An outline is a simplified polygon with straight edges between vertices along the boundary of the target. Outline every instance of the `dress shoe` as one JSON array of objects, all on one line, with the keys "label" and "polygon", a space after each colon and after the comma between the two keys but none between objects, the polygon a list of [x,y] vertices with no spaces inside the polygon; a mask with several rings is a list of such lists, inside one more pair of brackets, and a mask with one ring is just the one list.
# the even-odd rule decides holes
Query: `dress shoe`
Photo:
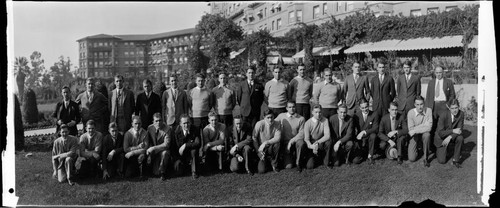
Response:
[{"label": "dress shoe", "polygon": [[346,159],[346,164],[345,162],[346,166],[350,167],[348,166],[351,166],[352,162],[351,162],[347,160]]},{"label": "dress shoe", "polygon": [[397,160],[398,165],[401,165],[403,162],[402,158],[400,157],[398,157]]},{"label": "dress shoe", "polygon": [[198,174],[194,173],[192,173],[192,179],[195,179],[199,177]]},{"label": "dress shoe", "polygon": [[340,166],[340,160],[339,162],[338,160],[334,162],[334,166],[336,167]]},{"label": "dress shoe", "polygon": [[452,165],[458,168],[461,168],[461,166],[457,161],[453,160],[452,163]]},{"label": "dress shoe", "polygon": [[425,167],[430,167],[430,164],[427,159],[424,159],[423,162]]},{"label": "dress shoe", "polygon": [[72,186],[74,185],[74,181],[73,183],[72,181],[68,179],[69,180],[67,180],[69,185]]},{"label": "dress shoe", "polygon": [[165,174],[162,174],[161,179],[163,181],[167,180],[167,178]]},{"label": "dress shoe", "polygon": [[367,159],[368,164],[371,165],[375,164],[374,159],[372,159],[371,157]]},{"label": "dress shoe", "polygon": [[296,171],[300,173],[301,171],[302,173],[302,167],[301,166],[297,166],[296,169]]},{"label": "dress shoe", "polygon": [[251,171],[247,169],[246,171],[248,175],[252,176],[253,175],[253,171],[252,173]]},{"label": "dress shoe", "polygon": [[278,173],[279,171],[279,169],[278,168],[273,166],[273,172]]}]

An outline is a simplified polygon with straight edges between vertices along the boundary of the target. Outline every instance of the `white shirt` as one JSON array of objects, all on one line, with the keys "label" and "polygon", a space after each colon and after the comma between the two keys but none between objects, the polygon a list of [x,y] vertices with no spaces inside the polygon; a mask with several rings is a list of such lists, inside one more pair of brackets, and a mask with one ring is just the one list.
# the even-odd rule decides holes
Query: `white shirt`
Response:
[{"label": "white shirt", "polygon": [[319,120],[314,117],[311,117],[312,122],[317,123],[318,121]]},{"label": "white shirt", "polygon": [[446,98],[443,88],[444,79],[443,78],[439,80],[437,78],[436,80],[434,88],[435,91],[438,86],[439,83],[439,96],[436,96],[436,93],[435,96],[434,100],[437,101],[446,101]]},{"label": "white shirt", "polygon": [[363,117],[363,121],[366,121],[368,114],[369,113],[364,114],[366,113],[362,113]]}]

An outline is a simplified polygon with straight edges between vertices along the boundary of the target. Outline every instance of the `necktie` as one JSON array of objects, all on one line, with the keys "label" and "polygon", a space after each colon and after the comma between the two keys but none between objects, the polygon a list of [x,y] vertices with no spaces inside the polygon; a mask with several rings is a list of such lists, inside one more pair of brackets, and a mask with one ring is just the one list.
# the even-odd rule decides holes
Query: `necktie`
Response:
[{"label": "necktie", "polygon": [[391,131],[392,131],[396,130],[395,119],[394,117],[391,117]]},{"label": "necktie", "polygon": [[341,136],[342,128],[343,120],[341,119],[339,119],[339,132],[338,130],[339,138]]},{"label": "necktie", "polygon": [[120,91],[118,89],[117,93],[118,95],[116,96],[115,107],[115,114],[114,119],[115,117],[115,122],[117,122],[118,110],[119,103],[119,99],[121,95]]},{"label": "necktie", "polygon": [[356,75],[355,74],[354,79],[355,85],[357,82],[358,76]]},{"label": "necktie", "polygon": [[383,75],[380,75],[380,84],[382,84],[383,80]]},{"label": "necktie", "polygon": [[135,140],[138,141],[137,144],[139,143],[139,134],[140,136],[139,131],[136,131],[135,136]]},{"label": "necktie", "polygon": [[158,138],[159,133],[159,129],[156,130],[155,139],[155,145],[156,145]]},{"label": "necktie", "polygon": [[439,97],[440,93],[440,89],[439,91],[440,87],[440,80],[436,80],[437,84],[437,86],[435,88],[435,97]]},{"label": "necktie", "polygon": [[89,102],[92,102],[93,96],[93,94],[91,93],[89,93]]},{"label": "necktie", "polygon": [[175,89],[171,90],[173,91],[173,97],[175,101],[177,96],[176,94],[178,93],[176,91],[178,90]]},{"label": "necktie", "polygon": [[410,77],[408,76],[410,75],[406,75],[406,82],[408,83]]},{"label": "necktie", "polygon": [[365,114],[363,114],[363,121],[366,122],[367,115]]},{"label": "necktie", "polygon": [[452,124],[454,121],[454,117],[456,116],[452,115],[451,118]]}]

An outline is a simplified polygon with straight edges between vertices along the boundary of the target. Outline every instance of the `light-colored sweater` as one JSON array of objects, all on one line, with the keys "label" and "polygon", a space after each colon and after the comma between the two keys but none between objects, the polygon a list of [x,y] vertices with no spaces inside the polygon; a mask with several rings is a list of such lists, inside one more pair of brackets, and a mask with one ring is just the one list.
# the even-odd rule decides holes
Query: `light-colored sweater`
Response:
[{"label": "light-colored sweater", "polygon": [[206,88],[202,88],[194,87],[189,93],[190,98],[192,107],[191,106],[192,112],[192,117],[194,118],[198,118],[207,117],[213,104],[212,98],[213,99],[212,93]]},{"label": "light-colored sweater", "polygon": [[330,139],[330,130],[328,122],[328,119],[322,117],[319,121],[312,117],[304,124],[304,140],[306,143],[308,142],[312,144],[316,141],[320,143],[322,143]]},{"label": "light-colored sweater", "polygon": [[342,98],[342,92],[341,85],[335,82],[329,83],[322,82],[317,84],[318,88],[318,94],[314,95],[314,99],[316,103],[320,104],[323,108],[337,108],[338,103]]},{"label": "light-colored sweater", "polygon": [[289,98],[297,103],[304,104],[309,104],[309,102],[312,96],[313,84],[312,80],[308,78],[302,78],[298,76],[296,77],[290,81],[289,86],[289,94],[290,92]]},{"label": "light-colored sweater", "polygon": [[221,87],[220,85],[212,89],[212,91],[216,99],[215,105],[214,107],[219,115],[232,115],[232,112],[234,108],[236,100],[234,91],[226,87]]},{"label": "light-colored sweater", "polygon": [[408,113],[407,120],[408,118],[408,129],[409,131],[413,131],[417,134],[420,134],[430,132],[432,125],[433,121],[432,120],[432,110],[429,108],[424,108],[423,112],[421,114],[417,114],[416,108],[412,108]]},{"label": "light-colored sweater", "polygon": [[288,142],[292,140],[295,141],[299,140],[304,138],[304,130],[305,118],[302,116],[297,114],[291,115],[287,113],[281,113],[276,117],[275,121],[281,123],[283,141]]},{"label": "light-colored sweater", "polygon": [[271,108],[282,108],[286,107],[287,97],[288,84],[285,80],[280,80],[272,79],[266,83],[264,90],[264,93],[268,100],[268,106]]}]

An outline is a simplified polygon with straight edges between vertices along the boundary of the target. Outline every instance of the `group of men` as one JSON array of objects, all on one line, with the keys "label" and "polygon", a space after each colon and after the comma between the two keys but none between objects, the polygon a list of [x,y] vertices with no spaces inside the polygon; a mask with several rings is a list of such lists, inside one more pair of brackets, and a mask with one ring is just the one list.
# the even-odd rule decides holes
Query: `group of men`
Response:
[{"label": "group of men", "polygon": [[[305,67],[301,64],[297,69],[297,76],[289,82],[281,79],[281,68],[273,68],[273,78],[264,85],[256,80],[254,68],[247,69],[246,78],[235,87],[229,87],[227,74],[218,74],[219,85],[212,88],[205,87],[205,77],[201,74],[196,75],[196,87],[186,92],[178,88],[177,76],[169,76],[170,87],[161,96],[152,92],[152,83],[148,79],[143,82],[144,91],[135,98],[132,92],[123,87],[123,76],[115,76],[115,88],[107,99],[94,89],[94,81],[91,77],[86,81],[87,90],[76,97],[76,102],[72,101],[68,86],[62,89],[63,101],[57,104],[54,114],[61,137],[54,141],[53,156],[54,179],[72,184],[72,176],[94,176],[106,178],[117,176],[131,177],[137,174],[142,178],[147,171],[166,180],[171,168],[177,175],[190,168],[192,178],[197,178],[200,171],[229,169],[233,172],[264,173],[270,170],[277,172],[283,168],[295,168],[300,172],[303,168],[312,169],[322,164],[329,168],[343,164],[358,164],[366,160],[371,165],[381,156],[398,160],[398,164],[402,164],[406,147],[408,161],[417,161],[418,143],[422,143],[424,166],[428,167],[431,136],[433,136],[438,163],[445,163],[448,143],[455,141],[453,165],[460,167],[459,161],[464,117],[456,100],[452,81],[443,77],[443,68],[436,67],[435,76],[428,86],[425,100],[421,95],[420,76],[411,74],[411,62],[407,61],[403,64],[404,74],[399,76],[396,81],[386,72],[384,63],[377,63],[378,74],[370,79],[360,74],[360,63],[354,63],[352,69],[353,73],[346,77],[342,85],[334,81],[331,68],[324,69],[324,81],[315,83],[305,75]],[[76,125],[81,119],[85,132],[78,141]],[[261,107],[264,101],[269,108],[263,111],[261,120]],[[239,106],[240,112],[233,117],[234,106]],[[373,101],[371,112],[369,106],[370,97]],[[107,115],[111,123],[106,127]]]}]

